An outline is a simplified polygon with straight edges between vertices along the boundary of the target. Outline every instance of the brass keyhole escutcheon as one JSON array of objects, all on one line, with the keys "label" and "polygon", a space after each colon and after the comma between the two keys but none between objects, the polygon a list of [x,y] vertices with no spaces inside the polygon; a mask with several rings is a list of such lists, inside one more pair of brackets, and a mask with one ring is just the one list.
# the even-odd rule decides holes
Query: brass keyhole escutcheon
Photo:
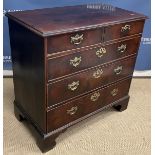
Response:
[{"label": "brass keyhole escutcheon", "polygon": [[93,77],[96,78],[100,78],[103,73],[103,70],[102,69],[98,69],[93,73]]},{"label": "brass keyhole escutcheon", "polygon": [[100,49],[96,51],[96,56],[100,58],[105,55],[103,54],[107,54],[105,53],[107,52],[105,48],[101,47]]},{"label": "brass keyhole escutcheon", "polygon": [[111,93],[112,96],[116,96],[118,93],[118,88],[116,88],[112,90]]},{"label": "brass keyhole escutcheon", "polygon": [[100,96],[100,93],[98,92],[94,92],[96,93],[92,94],[90,98],[92,102],[93,100],[93,102],[97,101]]}]

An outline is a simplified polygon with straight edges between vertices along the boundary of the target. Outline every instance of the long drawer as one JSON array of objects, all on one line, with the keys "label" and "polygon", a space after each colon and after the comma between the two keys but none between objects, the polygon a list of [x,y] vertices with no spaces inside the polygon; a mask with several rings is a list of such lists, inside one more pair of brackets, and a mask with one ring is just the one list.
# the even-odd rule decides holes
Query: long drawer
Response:
[{"label": "long drawer", "polygon": [[134,57],[130,57],[127,59],[122,59],[121,61],[117,61],[117,62],[91,69],[86,71],[58,81],[51,83],[47,85],[47,99],[48,106],[51,106],[72,98],[84,93],[91,91],[97,88],[101,87],[110,83],[118,80],[128,76],[132,74],[135,63],[135,55]]},{"label": "long drawer", "polygon": [[109,86],[99,90],[95,91],[94,92],[70,102],[66,103],[51,110],[47,112],[47,131],[49,132],[63,126],[64,125],[73,121],[94,111],[113,102],[118,100],[125,96],[127,96],[129,89],[131,81],[131,79],[127,79]]},{"label": "long drawer", "polygon": [[140,36],[134,38],[121,41],[115,43],[97,47],[80,51],[76,51],[75,53],[63,56],[60,56],[56,58],[50,59],[48,59],[48,71],[47,73],[48,81],[51,81],[56,78],[62,77],[66,75],[74,73],[81,70],[95,66],[111,61],[130,55],[136,53],[138,49],[140,41]]}]

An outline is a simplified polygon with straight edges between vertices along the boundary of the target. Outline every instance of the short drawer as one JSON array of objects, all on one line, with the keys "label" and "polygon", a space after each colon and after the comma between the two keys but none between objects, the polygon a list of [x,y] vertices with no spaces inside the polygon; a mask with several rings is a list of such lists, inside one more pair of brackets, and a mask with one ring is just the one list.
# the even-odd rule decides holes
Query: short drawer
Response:
[{"label": "short drawer", "polygon": [[120,41],[116,43],[110,44],[89,49],[81,51],[77,51],[73,54],[71,54],[55,58],[51,59],[48,59],[48,67],[47,76],[49,81],[54,79],[57,78],[62,77],[66,75],[80,71],[88,68],[106,63],[106,62],[115,60],[135,53],[139,50],[138,49],[140,41],[140,36],[132,39],[131,39]]},{"label": "short drawer", "polygon": [[135,57],[130,57],[130,58],[110,64],[91,69],[86,71],[58,81],[48,84],[47,88],[47,92],[48,96],[47,95],[48,102],[47,100],[48,106],[51,106],[67,100],[82,94],[86,93],[95,89],[103,86],[110,83],[123,78],[132,74],[135,62]]},{"label": "short drawer", "polygon": [[105,32],[104,41],[107,41],[120,38],[123,37],[124,37],[136,34],[142,33],[144,24],[144,20],[139,20],[135,21],[125,23],[119,24],[118,24],[110,26],[105,27]]},{"label": "short drawer", "polygon": [[95,29],[94,29],[82,31],[72,33],[64,34],[53,36],[47,38],[47,48],[48,54],[56,53],[57,52],[69,50],[79,48],[81,47],[90,45],[95,44],[101,43],[102,39],[102,28],[97,28]]},{"label": "short drawer", "polygon": [[69,123],[75,120],[92,112],[111,103],[120,99],[123,97],[128,95],[131,79],[126,79],[128,80],[121,81],[120,83],[116,83],[112,85],[102,89],[96,91],[90,94],[83,97],[77,99],[73,101],[66,103],[47,112],[47,131],[49,132]]}]

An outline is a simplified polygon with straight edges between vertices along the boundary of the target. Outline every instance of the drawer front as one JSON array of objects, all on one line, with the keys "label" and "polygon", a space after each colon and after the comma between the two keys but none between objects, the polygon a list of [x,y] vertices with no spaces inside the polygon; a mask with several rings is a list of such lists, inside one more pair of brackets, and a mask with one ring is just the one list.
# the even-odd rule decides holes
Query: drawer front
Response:
[{"label": "drawer front", "polygon": [[101,67],[95,68],[87,71],[70,77],[65,79],[48,84],[47,93],[48,91],[48,106],[53,106],[51,105],[57,104],[64,101],[77,96],[79,95],[100,87],[130,75],[132,74],[135,62],[135,57],[130,58],[117,62],[114,63],[109,65],[105,65]]},{"label": "drawer front", "polygon": [[74,49],[94,44],[101,43],[102,39],[102,28],[98,28],[96,29],[88,30],[77,32],[66,34],[58,35],[50,37],[47,38],[47,48],[48,54],[50,54],[62,51]]},{"label": "drawer front", "polygon": [[76,53],[64,56],[51,59],[48,60],[48,73],[47,71],[48,80],[52,80],[69,74],[74,73],[81,70],[95,66],[120,58],[136,53],[138,49],[140,41],[140,36],[135,38],[123,41],[122,41],[112,44],[107,45],[85,50],[84,51],[76,52]]},{"label": "drawer front", "polygon": [[138,20],[140,21],[136,21],[124,23],[110,26],[105,27],[105,32],[104,41],[107,41],[120,38],[123,37],[125,37],[131,35],[142,33],[144,24],[144,20]]},{"label": "drawer front", "polygon": [[47,128],[48,132],[49,132],[63,126],[64,125],[73,121],[94,111],[113,102],[118,100],[127,95],[129,90],[131,79],[127,79],[118,83],[116,83],[103,89],[98,90],[90,94],[83,97],[77,99],[73,101],[66,103],[47,112],[47,121],[48,126]]}]

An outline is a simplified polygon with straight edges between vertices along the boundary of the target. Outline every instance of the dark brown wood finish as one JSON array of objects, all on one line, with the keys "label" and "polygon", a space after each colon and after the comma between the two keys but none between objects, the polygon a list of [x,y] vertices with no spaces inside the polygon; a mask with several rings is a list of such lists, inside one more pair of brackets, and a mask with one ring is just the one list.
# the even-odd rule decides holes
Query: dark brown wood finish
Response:
[{"label": "dark brown wood finish", "polygon": [[119,104],[116,104],[113,106],[116,110],[121,112],[127,109],[129,100],[130,97],[129,97],[124,100],[120,102],[117,103]]},{"label": "dark brown wood finish", "polygon": [[[89,30],[83,31],[81,31],[73,33],[58,35],[50,37],[48,37],[47,46],[48,54],[56,53],[57,52],[69,50],[86,46],[101,43],[102,41],[103,29],[101,28],[98,28]],[[72,38],[77,38],[77,42],[72,41],[71,37]],[[79,38],[76,37],[78,34]]]},{"label": "dark brown wood finish", "polygon": [[66,131],[67,129],[65,128],[57,132],[52,134],[52,136],[50,136],[39,130],[38,129],[38,128],[34,123],[29,117],[27,114],[28,113],[23,110],[25,109],[20,108],[15,102],[14,104],[14,111],[15,117],[16,117],[18,121],[23,122],[21,121],[25,121],[25,123],[30,130],[33,135],[34,135],[36,142],[36,143],[42,152],[44,153],[48,151],[54,147],[55,147],[56,143],[55,139],[62,133]]},{"label": "dark brown wood finish", "polygon": [[[71,98],[77,97],[78,95],[83,94],[103,86],[110,83],[128,76],[132,74],[135,63],[135,57],[134,57],[124,60],[116,62],[113,64],[106,65],[89,70],[88,70],[85,72],[80,73],[76,75],[70,76],[72,77],[61,79],[63,80],[58,81],[48,84],[47,91],[48,95],[47,100],[48,106],[52,106],[56,104],[60,103]],[[70,85],[75,85],[74,88],[77,88],[74,90],[72,90],[67,87]],[[95,78],[94,74],[98,72],[98,70],[102,72],[101,74],[97,75],[97,78]],[[120,71],[119,69],[122,65],[122,69]],[[117,75],[116,71],[117,72],[119,73]]]},{"label": "dark brown wood finish", "polygon": [[[120,99],[127,95],[129,90],[131,78],[112,85],[103,89],[99,90],[96,91],[90,94],[67,103],[55,108],[50,110],[47,114],[48,125],[47,130],[49,132],[54,130],[79,118],[96,110],[111,103]],[[117,90],[117,93],[116,91],[114,95],[114,90]]]},{"label": "dark brown wood finish", "polygon": [[[50,54],[62,51],[74,49],[81,47],[83,47],[95,44],[103,43],[103,42],[128,36],[135,34],[141,34],[143,29],[144,24],[144,20],[139,20],[135,22],[128,22],[111,26],[95,29],[84,31],[77,32],[68,34],[59,35],[48,37],[48,54]],[[77,35],[82,38],[82,40],[81,42],[79,37],[78,39],[78,45],[74,44],[75,43],[71,41],[71,37],[75,37]],[[62,44],[62,46],[59,45]]]},{"label": "dark brown wood finish", "polygon": [[[129,97],[128,95],[112,103],[102,107],[103,108],[98,109],[95,111],[84,116],[69,123],[58,129],[48,133],[49,134],[45,134],[41,132],[34,127],[36,127],[33,122],[29,119],[24,111],[20,111],[22,110],[14,104],[14,112],[17,119],[17,120],[21,121],[25,120],[30,124],[27,124],[33,135],[35,136],[36,142],[41,151],[44,153],[48,151],[54,147],[55,147],[56,143],[56,139],[59,135],[60,134],[64,132],[71,126],[85,119],[102,111],[105,109],[112,107],[119,111],[125,111],[128,105]],[[25,119],[18,119],[22,116]]]},{"label": "dark brown wood finish", "polygon": [[131,35],[136,34],[142,33],[145,20],[137,20],[139,21],[132,22],[128,22],[115,25],[105,27],[105,32],[104,41],[114,40],[115,39]]},{"label": "dark brown wood finish", "polygon": [[46,115],[45,108],[46,108],[45,104],[43,104],[45,101],[45,80],[44,75],[45,77],[44,62],[44,54],[43,50],[44,50],[43,38],[40,37],[24,27],[13,21],[9,19],[10,42],[11,44],[13,68],[13,79],[14,83],[15,101],[18,104],[23,107],[24,110],[26,111],[30,118],[32,118],[35,124],[37,124],[39,129],[45,131],[46,133]]},{"label": "dark brown wood finish", "polygon": [[11,49],[13,66],[14,89],[15,93],[14,110],[15,116],[19,121],[26,120],[32,126],[32,130],[37,142],[38,147],[44,152],[48,151],[56,145],[55,139],[69,127],[101,111],[106,108],[113,106],[117,110],[122,111],[126,109],[128,105],[129,98],[128,94],[141,36],[146,16],[133,12],[114,7],[110,5],[98,4],[90,4],[86,5],[72,6],[32,10],[17,12],[10,12],[5,15],[9,17],[9,25]]},{"label": "dark brown wood finish", "polygon": [[[63,52],[64,56],[58,56],[54,58],[49,58],[48,61],[48,71],[47,73],[48,81],[51,81],[55,79],[55,78],[59,78],[63,76],[68,75],[72,73],[92,67],[103,64],[110,61],[116,60],[120,58],[128,56],[136,53],[138,50],[139,45],[141,36],[139,36],[134,38],[120,41],[119,42],[111,43],[107,45],[99,46],[93,48],[81,50],[76,50],[75,52],[68,55],[66,55]],[[59,72],[58,70],[57,68],[59,68]],[[134,47],[133,45],[134,43]]]},{"label": "dark brown wood finish", "polygon": [[[123,22],[123,23],[127,21],[133,21],[147,18],[144,15],[130,11],[129,11],[115,7],[108,5],[109,7],[103,7],[106,5],[101,4],[87,4],[89,5],[70,6],[53,8],[39,9],[26,11],[18,12],[11,12],[7,13],[7,16],[19,22],[36,33],[40,35],[46,36],[65,33],[75,31],[94,28],[96,27],[100,27],[108,25],[112,25]],[[95,5],[99,6],[95,8]]]}]

